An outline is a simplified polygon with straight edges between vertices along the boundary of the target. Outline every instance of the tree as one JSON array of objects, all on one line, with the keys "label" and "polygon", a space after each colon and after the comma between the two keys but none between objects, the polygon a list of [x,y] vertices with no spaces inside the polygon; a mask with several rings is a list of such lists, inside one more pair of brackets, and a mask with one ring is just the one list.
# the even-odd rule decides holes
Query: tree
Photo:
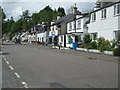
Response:
[{"label": "tree", "polygon": [[39,22],[41,23],[42,22],[51,22],[53,20],[53,16],[52,18],[53,14],[52,15],[53,11],[51,8],[52,7],[46,6],[44,9],[39,12],[40,18]]},{"label": "tree", "polygon": [[21,18],[25,20],[30,20],[31,17],[30,16],[29,10],[26,10],[22,12]]},{"label": "tree", "polygon": [[13,17],[12,17],[6,21],[4,21],[3,26],[3,34],[7,33],[11,31],[12,23],[13,25],[14,21]]},{"label": "tree", "polygon": [[61,16],[65,16],[65,14],[66,16],[65,11],[63,7],[59,7],[58,10],[58,15]]},{"label": "tree", "polygon": [[33,13],[32,16],[32,24],[35,25],[37,24],[40,18],[39,15],[40,17],[39,13]]}]

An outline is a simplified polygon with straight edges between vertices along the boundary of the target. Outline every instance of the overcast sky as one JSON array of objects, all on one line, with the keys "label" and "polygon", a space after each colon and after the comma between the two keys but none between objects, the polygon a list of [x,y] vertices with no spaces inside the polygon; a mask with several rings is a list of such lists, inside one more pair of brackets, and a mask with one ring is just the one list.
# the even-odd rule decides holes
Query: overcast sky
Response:
[{"label": "overcast sky", "polygon": [[38,12],[42,9],[46,7],[48,4],[54,11],[55,7],[57,9],[59,6],[64,8],[66,13],[67,13],[68,9],[76,3],[79,11],[84,11],[93,9],[96,0],[74,0],[74,3],[73,0],[60,0],[58,1],[54,0],[50,1],[50,0],[49,1],[45,0],[33,0],[35,1],[29,0],[5,0],[3,1],[2,2],[2,6],[4,11],[7,16],[7,18],[10,18],[11,16],[14,17],[15,20],[18,20],[20,16],[24,10],[29,10],[30,12],[30,14],[37,12]]}]

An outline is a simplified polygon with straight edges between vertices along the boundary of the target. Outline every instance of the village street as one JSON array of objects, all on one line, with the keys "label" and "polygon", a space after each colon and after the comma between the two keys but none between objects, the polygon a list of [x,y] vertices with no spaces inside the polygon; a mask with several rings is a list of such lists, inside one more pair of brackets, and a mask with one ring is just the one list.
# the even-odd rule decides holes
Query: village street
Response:
[{"label": "village street", "polygon": [[118,86],[118,64],[117,62],[118,58],[116,57],[105,55],[96,54],[78,51],[66,50],[52,49],[52,48],[40,45],[31,45],[33,44],[25,45],[16,45],[8,44],[3,46],[3,58],[2,62],[3,74],[3,88],[53,88],[117,88]]}]

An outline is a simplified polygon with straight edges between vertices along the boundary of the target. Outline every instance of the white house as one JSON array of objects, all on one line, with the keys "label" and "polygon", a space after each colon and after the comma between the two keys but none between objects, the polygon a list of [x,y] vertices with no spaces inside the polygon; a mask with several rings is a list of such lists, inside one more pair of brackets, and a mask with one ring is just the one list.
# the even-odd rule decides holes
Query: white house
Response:
[{"label": "white house", "polygon": [[66,47],[72,47],[72,42],[76,42],[80,43],[81,41],[82,39],[83,41],[84,34],[88,33],[87,32],[88,27],[87,29],[87,23],[89,20],[89,16],[88,15],[84,15],[80,14],[82,15],[76,16],[76,19],[71,21],[67,23],[67,28],[66,41]]},{"label": "white house", "polygon": [[37,41],[41,43],[45,43],[46,41],[47,35],[46,30],[45,32],[41,32],[37,34]]},{"label": "white house", "polygon": [[54,41],[54,45],[57,45],[58,43],[58,34],[57,25],[53,25],[54,22],[51,22],[51,25],[50,30],[48,36],[48,44],[53,44]]},{"label": "white house", "polygon": [[24,42],[24,41],[28,41],[28,38],[29,32],[23,32],[21,36],[19,37],[21,37],[21,41]]},{"label": "white house", "polygon": [[120,1],[118,2],[116,2],[101,8],[97,9],[92,12],[91,11],[90,23],[88,25],[88,32],[90,33],[92,40],[95,40],[100,37],[104,37],[106,39],[111,40],[115,39],[117,40],[119,35],[120,38]]}]

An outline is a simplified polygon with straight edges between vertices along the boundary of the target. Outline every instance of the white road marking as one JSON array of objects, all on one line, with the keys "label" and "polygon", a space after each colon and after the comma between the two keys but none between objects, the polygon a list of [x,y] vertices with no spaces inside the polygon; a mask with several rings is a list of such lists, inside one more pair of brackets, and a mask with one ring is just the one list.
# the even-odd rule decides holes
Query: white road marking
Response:
[{"label": "white road marking", "polygon": [[29,88],[26,82],[22,82],[22,84],[23,84],[25,88]]},{"label": "white road marking", "polygon": [[5,58],[5,56],[1,56],[4,58]]},{"label": "white road marking", "polygon": [[20,75],[19,74],[15,72],[15,75],[18,77],[16,78],[20,78]]},{"label": "white road marking", "polygon": [[11,70],[13,70],[15,69],[11,66],[9,66]]},{"label": "white road marking", "polygon": [[5,61],[8,59],[4,58]]},{"label": "white road marking", "polygon": [[6,61],[7,64],[9,64],[9,61]]}]

